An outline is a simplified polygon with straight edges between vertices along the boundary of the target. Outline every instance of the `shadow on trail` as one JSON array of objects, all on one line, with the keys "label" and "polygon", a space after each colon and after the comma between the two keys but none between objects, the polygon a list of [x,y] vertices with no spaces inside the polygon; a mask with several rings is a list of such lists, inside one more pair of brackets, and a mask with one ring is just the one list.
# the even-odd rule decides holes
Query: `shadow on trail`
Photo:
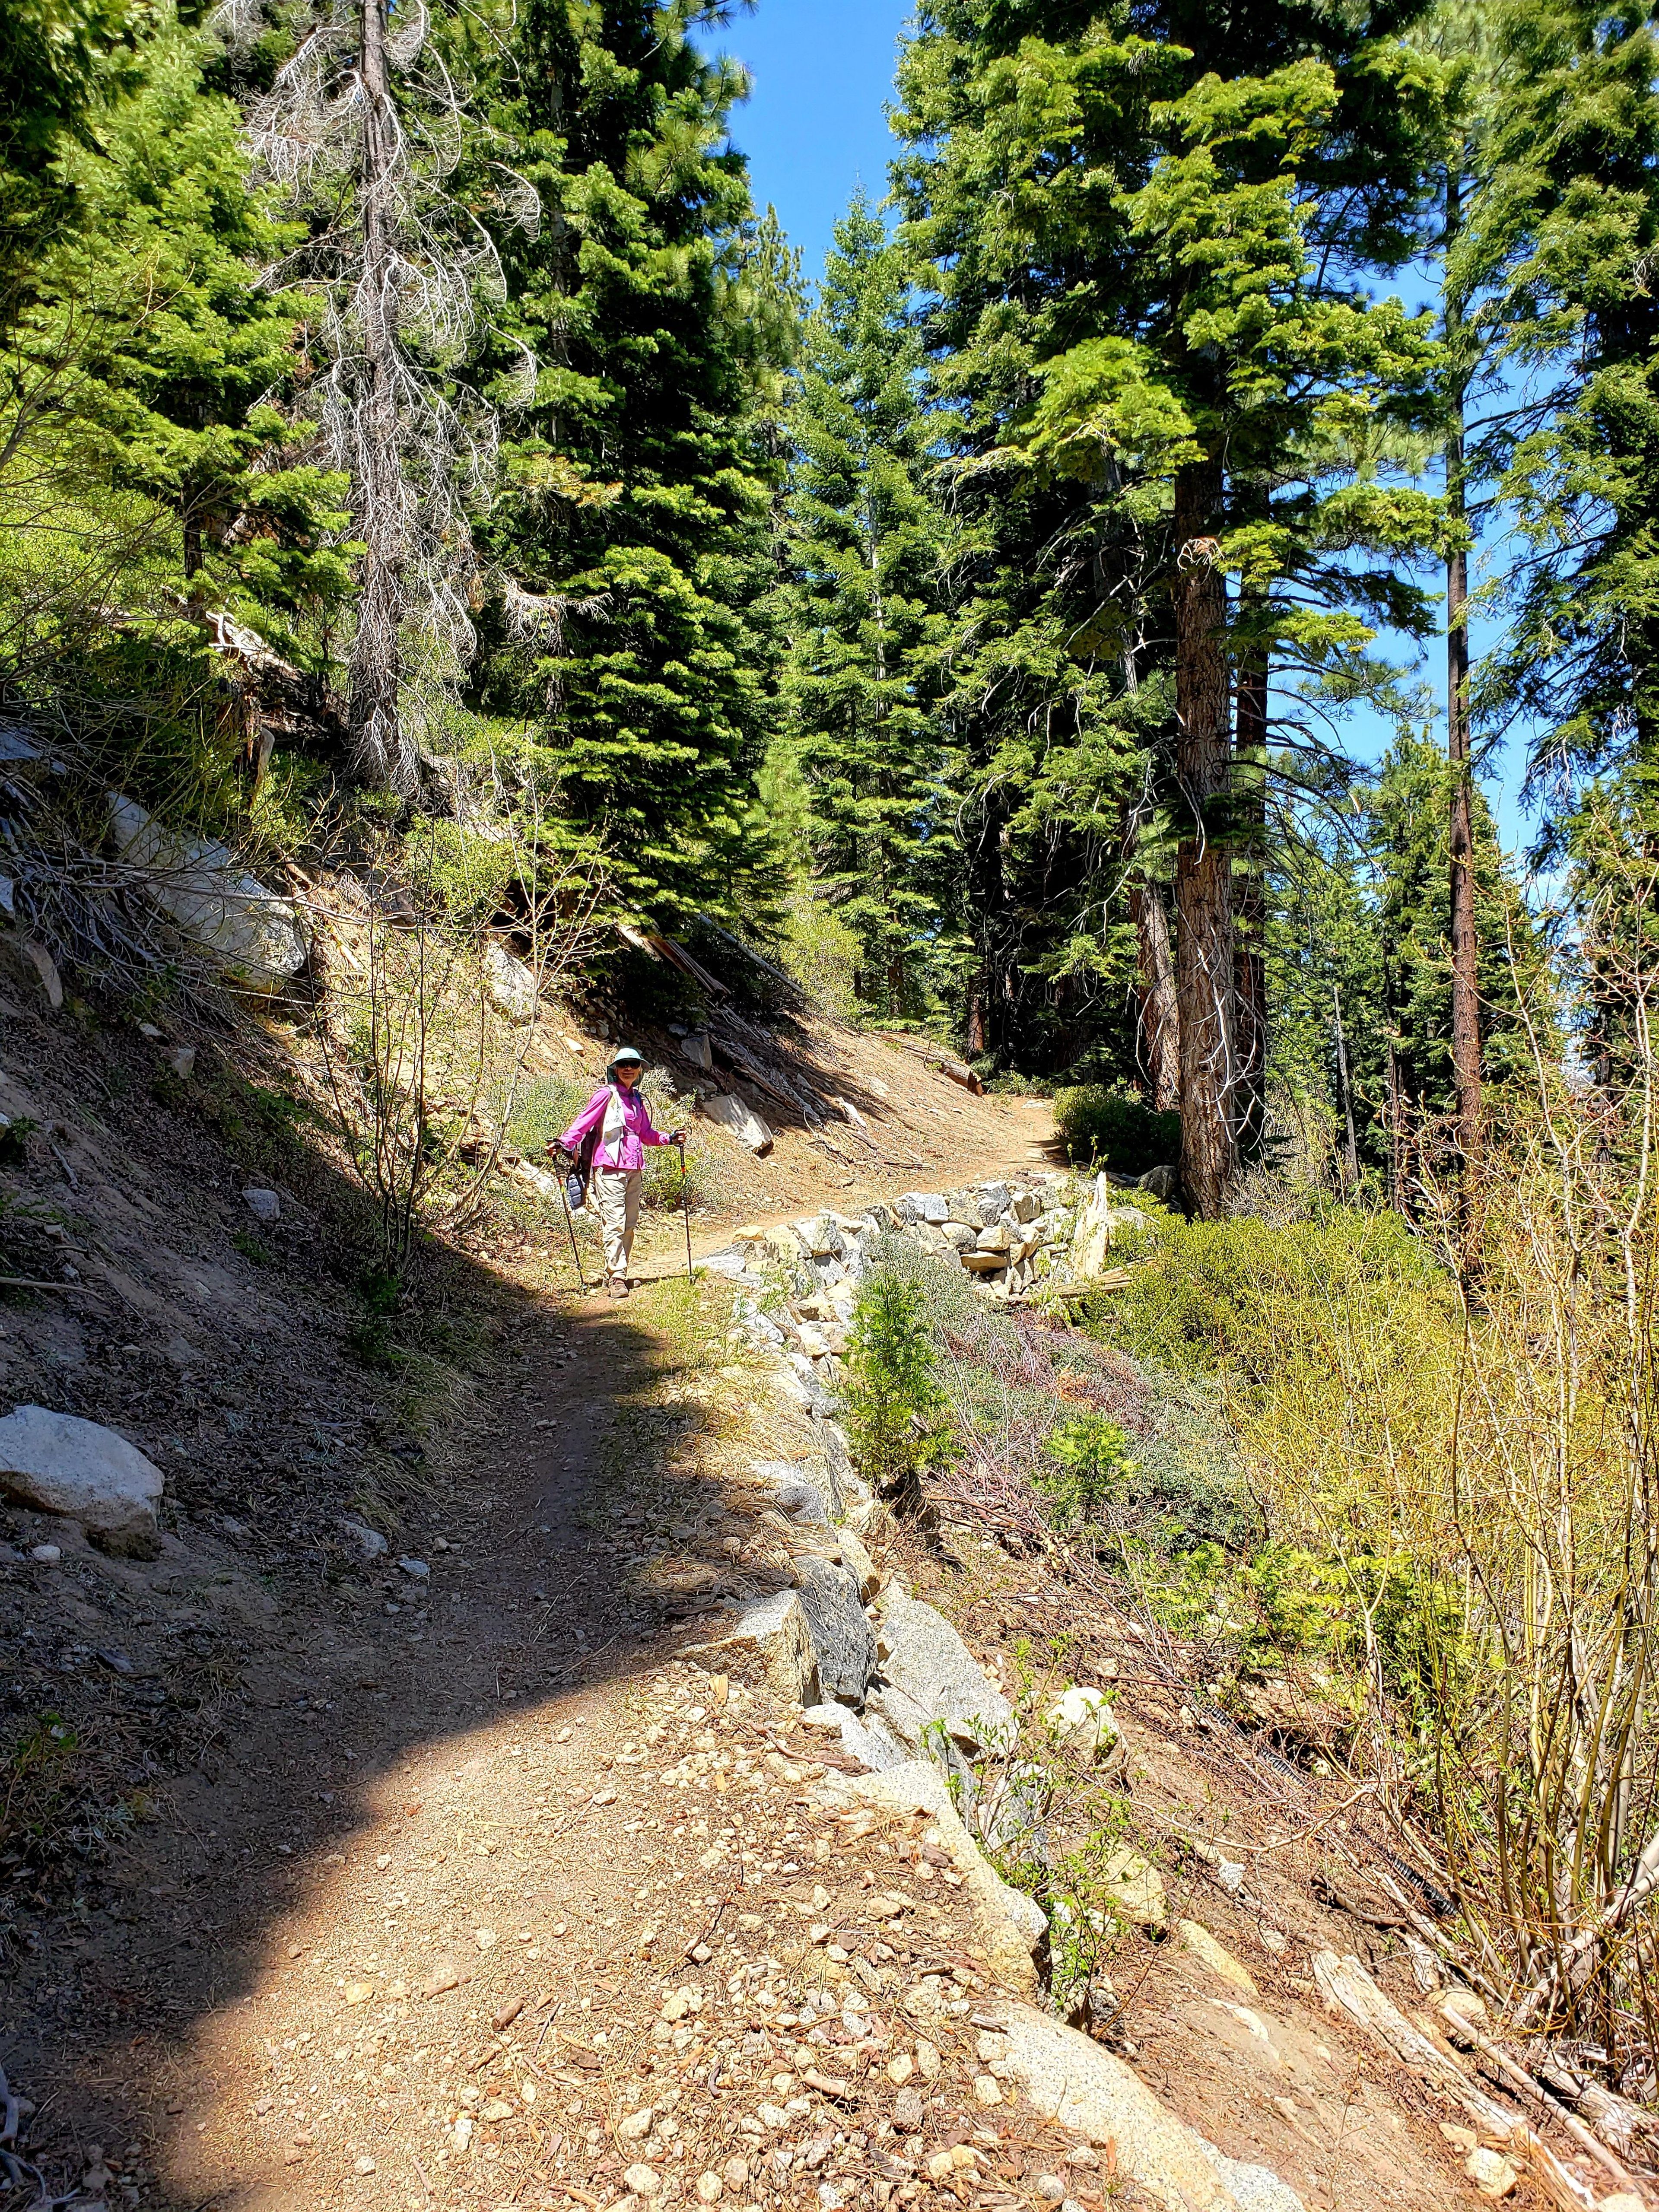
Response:
[{"label": "shadow on trail", "polygon": [[[711,1413],[696,1401],[656,1402],[697,1358],[694,1315],[668,1312],[676,1272],[625,1304],[580,1307],[516,1291],[467,1254],[444,1256],[436,1306],[488,1317],[484,1403],[447,1474],[434,1474],[403,1421],[411,1382],[435,1364],[428,1342],[392,1376],[362,1367],[363,1306],[341,1258],[362,1231],[362,1200],[313,1146],[284,1146],[285,1224],[250,1235],[239,1199],[246,1181],[277,1180],[257,1145],[201,1105],[108,1079],[136,1052],[118,1037],[98,1045],[109,1104],[59,1134],[80,1168],[74,1192],[54,1191],[72,1241],[108,1280],[69,1321],[42,1299],[5,1302],[0,1377],[7,1394],[119,1425],[166,1465],[173,1532],[158,1562],[106,1559],[67,1524],[14,1513],[5,1531],[20,1547],[51,1534],[64,1557],[48,1570],[16,1550],[0,1569],[13,1788],[24,1747],[67,1712],[63,1791],[40,1815],[59,1823],[48,1853],[33,1829],[0,1855],[5,1904],[0,2057],[15,2090],[35,2101],[30,2152],[63,2188],[79,2179],[88,2143],[102,2143],[116,2172],[110,2204],[183,2205],[152,2178],[122,2196],[121,2175],[177,2169],[211,2090],[185,2086],[201,2026],[281,1967],[284,1925],[371,1821],[421,1822],[408,1771],[470,1759],[475,1735],[510,1716],[539,1729],[592,1692],[659,1662],[670,1613],[640,1592],[638,1570],[665,1543],[694,1547],[724,1517],[719,1493],[685,1466]],[[78,1072],[64,1038],[41,1035],[30,1081],[43,1098],[74,1097]],[[339,1533],[365,1494],[388,1507],[385,1555],[366,1561]],[[97,1191],[144,1218],[127,1249],[91,1219]],[[155,1255],[201,1289],[187,1312]]]}]

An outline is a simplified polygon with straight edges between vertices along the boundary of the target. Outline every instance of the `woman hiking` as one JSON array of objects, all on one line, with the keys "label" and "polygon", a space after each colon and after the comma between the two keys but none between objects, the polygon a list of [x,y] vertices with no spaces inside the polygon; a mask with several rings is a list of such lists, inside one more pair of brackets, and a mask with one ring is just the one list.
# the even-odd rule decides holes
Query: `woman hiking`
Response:
[{"label": "woman hiking", "polygon": [[608,1294],[614,1298],[627,1297],[631,1286],[628,1273],[641,1200],[644,1146],[684,1143],[683,1130],[665,1135],[655,1129],[638,1087],[645,1065],[640,1052],[626,1046],[616,1053],[606,1072],[605,1085],[596,1092],[562,1137],[547,1148],[550,1153],[561,1149],[579,1157],[585,1140],[595,1133],[592,1179],[602,1232]]}]

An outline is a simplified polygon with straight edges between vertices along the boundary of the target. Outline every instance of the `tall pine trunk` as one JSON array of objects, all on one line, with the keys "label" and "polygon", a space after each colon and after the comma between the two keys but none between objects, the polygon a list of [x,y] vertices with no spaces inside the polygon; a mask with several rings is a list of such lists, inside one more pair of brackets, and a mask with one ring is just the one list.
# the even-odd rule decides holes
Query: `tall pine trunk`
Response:
[{"label": "tall pine trunk", "polygon": [[1176,1110],[1180,1102],[1179,1028],[1175,977],[1168,918],[1160,890],[1151,883],[1133,886],[1129,894],[1129,910],[1137,933],[1141,1060],[1156,1111]]},{"label": "tall pine trunk", "polygon": [[1268,660],[1265,647],[1251,644],[1237,671],[1234,811],[1238,828],[1238,866],[1234,874],[1237,1082],[1234,1120],[1240,1154],[1248,1160],[1259,1152],[1266,1130],[1266,1075],[1268,1036],[1266,978],[1266,823]]},{"label": "tall pine trunk", "polygon": [[[1466,1233],[1472,1218],[1474,1180],[1478,1169],[1482,1129],[1481,1067],[1474,868],[1473,795],[1468,675],[1467,552],[1459,545],[1447,563],[1447,716],[1449,799],[1449,910],[1451,955],[1451,1040],[1460,1176],[1460,1216]],[[1453,360],[1450,421],[1445,458],[1448,517],[1459,528],[1466,518],[1464,433],[1465,384],[1456,360],[1455,345],[1462,323],[1461,306],[1449,290],[1445,320]],[[1455,237],[1462,221],[1458,173],[1449,167],[1446,181],[1447,242]]]},{"label": "tall pine trunk", "polygon": [[1224,577],[1213,557],[1222,506],[1220,464],[1206,459],[1176,471],[1174,517],[1178,563],[1175,586],[1176,764],[1180,803],[1188,819],[1178,847],[1176,882],[1176,975],[1181,1081],[1182,1178],[1188,1204],[1205,1219],[1221,1217],[1237,1164],[1232,1122],[1236,1000],[1229,853],[1218,832],[1229,768],[1229,708]]},{"label": "tall pine trunk", "polygon": [[349,732],[355,769],[364,781],[407,798],[416,792],[419,769],[399,714],[401,630],[405,610],[404,570],[408,556],[398,418],[398,307],[391,204],[398,135],[387,64],[385,0],[361,0],[362,115],[357,183],[364,243],[356,308],[364,356],[364,387],[357,398],[353,475],[354,519],[364,550],[360,568],[356,629],[349,659]]}]

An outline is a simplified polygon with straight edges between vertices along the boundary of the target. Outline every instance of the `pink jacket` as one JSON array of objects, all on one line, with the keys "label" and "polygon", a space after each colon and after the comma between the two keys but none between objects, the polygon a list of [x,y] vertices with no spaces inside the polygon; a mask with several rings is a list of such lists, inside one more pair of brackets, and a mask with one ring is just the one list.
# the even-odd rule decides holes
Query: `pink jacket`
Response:
[{"label": "pink jacket", "polygon": [[[630,1092],[617,1085],[614,1093],[621,1100],[624,1128],[617,1158],[601,1139],[593,1153],[593,1167],[626,1172],[639,1170],[643,1166],[643,1146],[667,1145],[672,1139],[653,1127],[645,1102],[636,1088]],[[611,1085],[598,1090],[560,1141],[572,1152],[576,1151],[589,1131],[604,1121],[613,1095]]]}]

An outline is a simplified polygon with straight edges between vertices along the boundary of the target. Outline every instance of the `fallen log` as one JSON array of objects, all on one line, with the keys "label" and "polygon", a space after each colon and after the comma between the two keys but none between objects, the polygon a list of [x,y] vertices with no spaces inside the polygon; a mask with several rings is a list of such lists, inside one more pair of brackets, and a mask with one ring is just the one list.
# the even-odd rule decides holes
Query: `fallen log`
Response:
[{"label": "fallen log", "polygon": [[[1478,2130],[1484,2130],[1522,2159],[1557,2212],[1589,2212],[1597,2201],[1596,2192],[1574,2176],[1522,2116],[1496,2102],[1452,2057],[1396,2008],[1356,1957],[1322,1949],[1311,1960],[1316,1982],[1330,2008],[1345,2014],[1427,2087],[1463,2110]],[[1523,2075],[1532,2096],[1563,2124],[1627,2190],[1633,2185],[1610,2153]],[[1460,2014],[1456,2024],[1461,2033],[1472,2038],[1475,2033]],[[1504,2053],[1505,2067],[1522,2072]]]},{"label": "fallen log", "polygon": [[984,1095],[984,1084],[972,1069],[936,1047],[922,1044],[913,1039],[895,1036],[888,1033],[884,1041],[919,1059],[975,1095]]}]

